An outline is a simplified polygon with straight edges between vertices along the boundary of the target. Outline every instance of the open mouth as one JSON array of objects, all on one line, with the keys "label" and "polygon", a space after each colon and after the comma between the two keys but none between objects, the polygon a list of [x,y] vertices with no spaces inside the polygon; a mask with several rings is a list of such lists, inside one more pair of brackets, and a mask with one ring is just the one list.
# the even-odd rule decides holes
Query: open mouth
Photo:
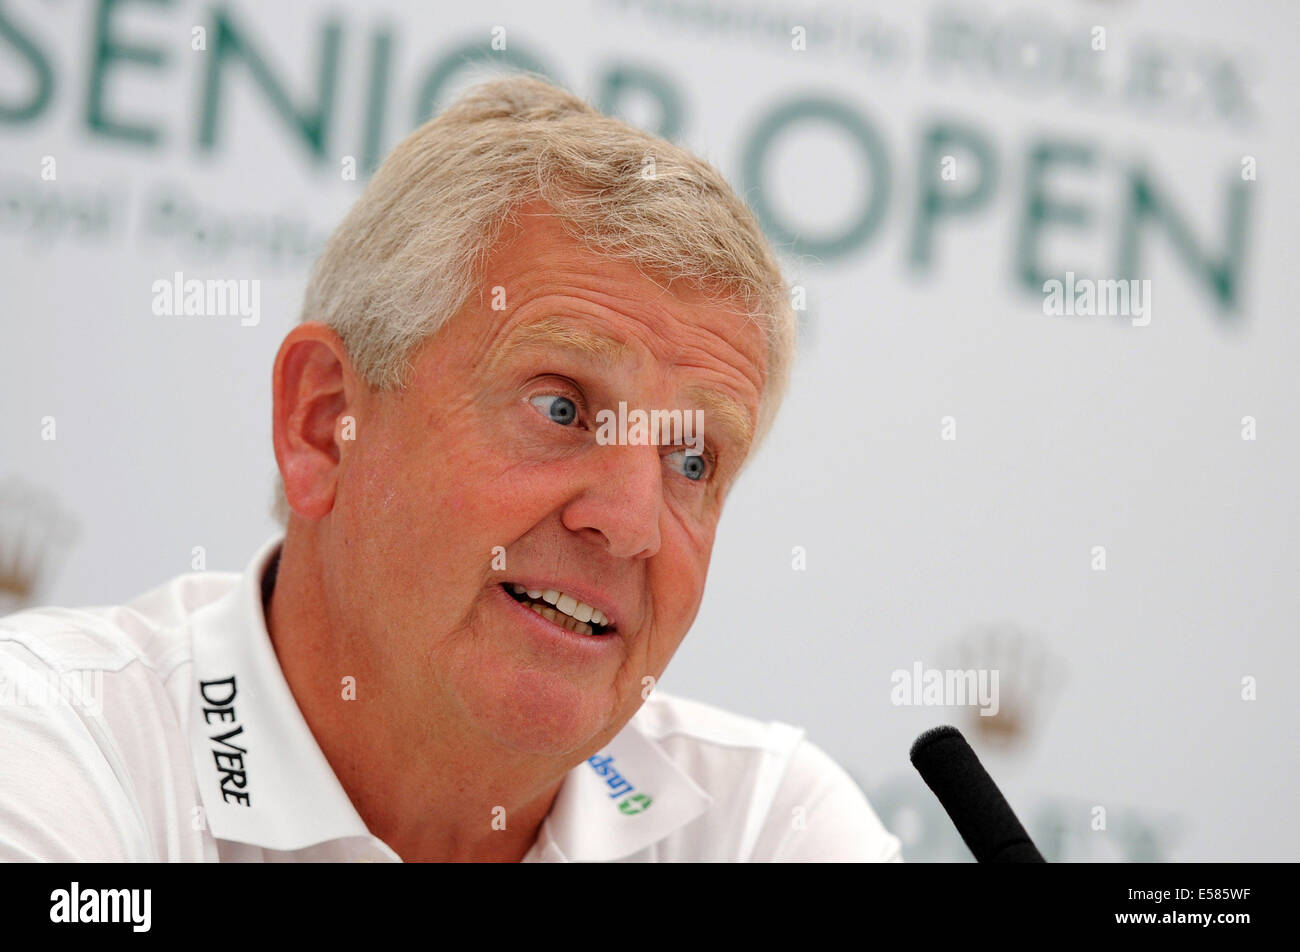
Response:
[{"label": "open mouth", "polygon": [[578,634],[598,636],[609,634],[616,630],[601,611],[590,606],[565,593],[554,590],[527,590],[521,584],[501,583],[502,587],[510,597],[552,622]]}]

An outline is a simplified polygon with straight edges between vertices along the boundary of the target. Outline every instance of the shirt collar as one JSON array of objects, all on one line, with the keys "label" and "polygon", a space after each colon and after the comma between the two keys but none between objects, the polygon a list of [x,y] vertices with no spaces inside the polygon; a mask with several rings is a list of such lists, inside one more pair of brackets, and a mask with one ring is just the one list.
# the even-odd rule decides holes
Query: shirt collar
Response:
[{"label": "shirt collar", "polygon": [[[297,850],[335,839],[362,837],[383,845],[366,827],[317,744],[285,680],[267,630],[263,608],[263,581],[277,560],[283,539],[276,537],[259,549],[231,592],[195,612],[191,619],[194,666],[189,692],[191,707],[191,752],[208,825],[214,837],[281,851]],[[601,751],[569,772],[526,860],[597,862],[624,858],[649,846],[703,814],[714,801],[643,731],[637,715]]]},{"label": "shirt collar", "polygon": [[605,862],[625,858],[650,846],[697,818],[711,806],[714,799],[668,757],[661,747],[642,731],[639,715],[634,717],[605,748],[569,772],[533,847],[525,860],[566,862]]},{"label": "shirt collar", "polygon": [[260,548],[231,592],[192,615],[194,672],[189,690],[191,702],[191,751],[209,829],[215,837],[277,850],[295,850],[338,838],[371,836],[317,744],[285,680],[268,633],[263,610],[262,582],[266,569],[277,559],[282,539],[276,538]]}]

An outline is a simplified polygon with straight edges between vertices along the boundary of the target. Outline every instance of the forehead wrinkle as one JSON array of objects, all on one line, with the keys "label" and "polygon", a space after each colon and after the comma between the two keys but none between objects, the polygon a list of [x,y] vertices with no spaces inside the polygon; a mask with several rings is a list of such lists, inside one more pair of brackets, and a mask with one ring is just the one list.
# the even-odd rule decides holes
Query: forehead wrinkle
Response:
[{"label": "forehead wrinkle", "polygon": [[[587,359],[609,366],[622,365],[634,362],[634,348],[627,343],[589,330],[580,322],[561,317],[544,317],[519,326],[502,345],[492,361],[494,365],[522,353],[533,352],[545,353],[558,349],[581,353]],[[715,427],[739,449],[745,452],[752,441],[754,427],[750,413],[740,402],[712,387],[695,384],[680,391],[686,399],[705,411],[706,427]]]}]

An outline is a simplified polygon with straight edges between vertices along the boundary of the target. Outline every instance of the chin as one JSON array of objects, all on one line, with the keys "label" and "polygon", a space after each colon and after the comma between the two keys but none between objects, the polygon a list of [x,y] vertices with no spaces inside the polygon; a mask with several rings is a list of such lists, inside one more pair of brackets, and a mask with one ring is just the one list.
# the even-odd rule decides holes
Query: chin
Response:
[{"label": "chin", "polygon": [[586,747],[613,727],[616,714],[612,689],[607,685],[601,688],[577,685],[558,674],[525,669],[508,678],[479,682],[467,704],[470,714],[483,730],[504,746],[528,754],[558,757],[584,752]]}]

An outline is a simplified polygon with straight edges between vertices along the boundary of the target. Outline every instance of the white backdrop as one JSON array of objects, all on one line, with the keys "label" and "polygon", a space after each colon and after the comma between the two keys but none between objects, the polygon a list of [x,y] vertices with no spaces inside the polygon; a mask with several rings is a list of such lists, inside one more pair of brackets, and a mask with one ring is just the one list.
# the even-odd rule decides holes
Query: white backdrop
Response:
[{"label": "white backdrop", "polygon": [[[705,603],[662,687],[748,714],[800,724],[859,780],[913,861],[967,855],[905,758],[913,736],[938,722],[961,725],[1050,859],[1297,860],[1300,837],[1287,809],[1295,802],[1299,591],[1295,276],[1297,7],[1289,2],[774,4],[721,0],[594,0],[570,3],[74,2],[11,1],[0,7],[0,397],[0,588],[12,602],[117,603],[189,568],[200,546],[209,569],[238,569],[272,531],[269,367],[280,338],[294,321],[313,254],[360,190],[367,168],[427,112],[491,68],[538,67],[577,92],[708,157],[761,209],[807,302],[796,381],[770,441],[732,495],[719,535]],[[915,665],[998,668],[1001,714],[891,703],[891,672]],[[1063,273],[1150,281],[1152,321],[1045,315],[1041,280]],[[261,318],[155,316],[152,284],[179,271],[190,277],[261,281]]]}]

